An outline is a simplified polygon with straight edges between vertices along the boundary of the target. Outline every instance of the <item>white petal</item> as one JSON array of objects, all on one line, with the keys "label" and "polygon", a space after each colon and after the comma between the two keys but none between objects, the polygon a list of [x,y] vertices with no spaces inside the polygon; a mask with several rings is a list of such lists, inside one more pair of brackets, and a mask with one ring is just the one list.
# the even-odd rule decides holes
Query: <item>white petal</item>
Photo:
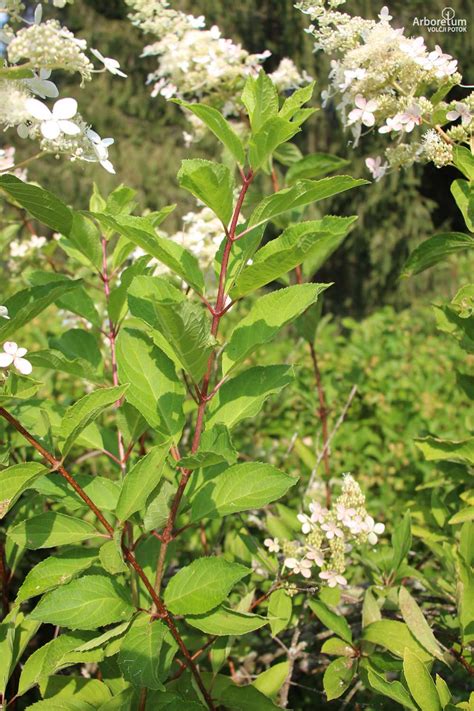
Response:
[{"label": "white petal", "polygon": [[34,14],[34,23],[38,25],[41,23],[43,12],[42,5],[38,4],[35,9]]},{"label": "white petal", "polygon": [[50,98],[55,98],[60,94],[56,86],[53,82],[45,80],[41,80],[40,89],[45,97]]},{"label": "white petal", "polygon": [[5,342],[3,346],[5,353],[7,353],[10,355],[14,356],[17,354],[18,348],[17,344],[14,342]]},{"label": "white petal", "polygon": [[77,135],[81,133],[80,127],[76,124],[68,120],[61,119],[58,122],[59,127],[62,132],[68,135]]},{"label": "white petal", "polygon": [[44,104],[38,100],[33,98],[26,99],[26,107],[30,114],[35,118],[42,121],[47,121],[52,118],[52,114],[48,107]]},{"label": "white petal", "polygon": [[17,358],[14,360],[14,364],[17,370],[24,375],[29,375],[32,371],[32,367],[31,363],[27,360],[23,358]]},{"label": "white petal", "polygon": [[21,358],[27,353],[27,349],[22,347],[21,347],[17,349],[16,353],[16,357]]},{"label": "white petal", "polygon": [[375,122],[375,118],[373,114],[366,112],[368,113],[364,113],[362,117],[362,121],[365,125],[369,127],[373,126]]},{"label": "white petal", "polygon": [[20,124],[17,128],[17,132],[20,138],[25,139],[29,137],[29,131],[28,127],[24,124]]},{"label": "white petal", "polygon": [[112,174],[115,174],[116,172],[114,167],[110,160],[103,160],[105,161],[100,161],[101,166],[108,172]]},{"label": "white petal", "polygon": [[365,109],[367,104],[366,100],[362,95],[358,94],[355,98],[354,102],[356,107],[360,109]]},{"label": "white petal", "polygon": [[58,122],[54,120],[49,120],[42,123],[40,129],[44,137],[53,140],[57,138],[60,135],[61,131],[59,127]]},{"label": "white petal", "polygon": [[109,137],[102,140],[102,146],[103,144],[106,148],[107,147],[111,145],[114,144],[115,140],[114,139]]},{"label": "white petal", "polygon": [[55,119],[71,119],[77,112],[78,105],[76,100],[71,98],[66,98],[58,100],[54,105],[53,110],[53,115]]},{"label": "white petal", "polygon": [[2,353],[4,354],[0,354],[0,368],[5,368],[9,366],[13,362],[14,358],[15,357],[6,353]]},{"label": "white petal", "polygon": [[92,48],[91,49],[91,53],[98,59],[103,62],[104,61],[104,57],[99,50]]}]

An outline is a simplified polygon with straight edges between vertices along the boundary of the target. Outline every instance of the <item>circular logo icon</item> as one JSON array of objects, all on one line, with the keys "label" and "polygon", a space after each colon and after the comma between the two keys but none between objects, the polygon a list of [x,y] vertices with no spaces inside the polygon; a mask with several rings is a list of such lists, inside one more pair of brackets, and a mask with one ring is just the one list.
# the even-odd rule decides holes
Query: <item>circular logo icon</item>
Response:
[{"label": "circular logo icon", "polygon": [[449,22],[450,21],[455,17],[455,11],[452,7],[446,7],[442,10],[441,14],[443,18]]}]

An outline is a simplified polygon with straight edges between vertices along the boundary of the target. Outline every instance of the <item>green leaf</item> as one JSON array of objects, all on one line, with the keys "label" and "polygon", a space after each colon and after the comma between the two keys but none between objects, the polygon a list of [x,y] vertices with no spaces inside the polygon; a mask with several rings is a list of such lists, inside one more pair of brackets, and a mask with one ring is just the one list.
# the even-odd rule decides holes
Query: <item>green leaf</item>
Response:
[{"label": "green leaf", "polygon": [[456,180],[451,183],[451,193],[455,199],[456,203],[462,214],[468,229],[472,232],[474,232],[474,224],[472,210],[473,210],[472,206],[474,199],[474,192],[472,184],[468,181],[464,180]]},{"label": "green leaf", "polygon": [[17,594],[16,602],[18,603],[41,594],[59,586],[66,584],[97,561],[97,550],[82,547],[67,549],[47,558],[36,565],[28,572]]},{"label": "green leaf", "polygon": [[355,657],[356,651],[351,645],[339,638],[335,637],[331,637],[324,642],[321,648],[321,653],[326,654],[332,656],[342,656]]},{"label": "green leaf", "polygon": [[158,446],[153,448],[141,459],[135,464],[125,477],[117,505],[115,513],[117,517],[120,521],[125,521],[136,512],[144,508],[148,499],[157,486],[162,476],[166,457],[168,452],[167,448]]},{"label": "green leaf", "polygon": [[273,281],[302,263],[307,258],[314,259],[315,255],[319,259],[329,251],[333,251],[343,240],[351,226],[357,218],[353,217],[342,218],[336,217],[325,217],[325,219],[299,223],[288,228],[276,239],[272,240],[256,253],[252,264],[245,267],[237,279],[230,294],[233,299],[239,298],[252,291]]},{"label": "green leaf", "polygon": [[385,648],[398,657],[403,658],[406,647],[419,656],[422,661],[427,663],[432,660],[432,655],[425,650],[416,640],[412,635],[406,624],[394,620],[384,619],[382,620],[373,622],[364,628],[362,634],[362,639],[376,644]]},{"label": "green leaf", "polygon": [[471,151],[467,148],[463,146],[454,146],[453,148],[454,162],[455,166],[470,180],[474,180],[474,157]]},{"label": "green leaf", "polygon": [[474,464],[474,438],[458,441],[452,441],[440,439],[432,437],[425,437],[415,440],[415,444],[422,452],[427,461],[448,461],[457,462],[470,465]]},{"label": "green leaf", "polygon": [[83,520],[64,514],[50,511],[39,514],[20,522],[9,529],[8,536],[19,546],[31,549],[48,548],[80,542],[100,535],[96,528],[91,524]]},{"label": "green leaf", "polygon": [[44,368],[50,370],[54,370],[70,374],[75,375],[87,381],[98,384],[103,383],[103,378],[92,370],[89,362],[79,359],[70,360],[61,351],[49,350],[43,350],[32,353],[28,353],[28,358],[34,367]]},{"label": "green leaf", "polygon": [[267,619],[258,615],[240,612],[224,607],[220,607],[205,615],[196,616],[186,615],[186,621],[189,625],[198,629],[205,633],[220,636],[234,635],[239,636],[253,631],[262,627],[269,622]]},{"label": "green leaf", "polygon": [[474,506],[470,506],[462,509],[455,514],[449,519],[448,524],[454,525],[474,520]]},{"label": "green leaf", "polygon": [[263,199],[255,208],[248,222],[248,227],[255,227],[271,220],[286,212],[303,207],[316,201],[328,198],[345,191],[368,183],[368,181],[347,176],[336,176],[315,180],[305,180],[299,181],[293,185]]},{"label": "green leaf", "polygon": [[210,556],[205,558],[200,558],[183,568],[172,577],[165,590],[164,600],[167,607],[175,614],[200,614],[208,611],[216,607],[225,600],[235,584],[244,577],[251,573],[250,569],[235,563],[230,563],[221,557]]},{"label": "green leaf", "polygon": [[75,328],[62,333],[59,337],[50,339],[50,346],[64,354],[68,359],[75,360],[86,361],[96,369],[102,364],[102,355],[95,335],[82,329]]},{"label": "green leaf", "polygon": [[312,98],[316,82],[312,81],[308,85],[298,89],[285,99],[278,115],[290,121],[300,108]]},{"label": "green leaf", "polygon": [[103,388],[94,391],[84,396],[68,409],[61,423],[60,436],[64,441],[62,448],[62,453],[64,459],[69,452],[75,441],[86,427],[96,420],[103,411],[121,399],[127,389],[127,384],[115,387]]},{"label": "green leaf", "polygon": [[347,657],[340,657],[331,662],[324,673],[323,680],[323,686],[328,701],[338,698],[347,690],[354,676],[355,672],[354,664],[353,660]]},{"label": "green leaf", "polygon": [[404,653],[403,660],[403,669],[405,678],[410,692],[414,699],[420,707],[422,711],[442,711],[441,705],[436,687],[425,665],[416,654],[407,648]]},{"label": "green leaf", "polygon": [[388,682],[383,676],[377,673],[372,669],[368,669],[367,674],[367,678],[371,688],[377,692],[393,700],[412,711],[418,711],[418,707],[413,702],[409,693],[399,681]]},{"label": "green leaf", "polygon": [[233,331],[223,355],[223,370],[224,374],[244,359],[260,346],[271,340],[282,327],[293,320],[302,313],[312,304],[316,302],[319,294],[327,288],[328,284],[311,284],[294,285],[293,286],[270,293],[257,300],[252,306],[249,312],[238,324]]},{"label": "green leaf", "polygon": [[129,307],[132,314],[141,319],[156,330],[157,344],[198,383],[206,369],[208,360],[214,345],[214,340],[210,333],[210,324],[206,314],[201,307],[185,298],[181,292],[159,277],[135,277],[129,290],[128,297]]},{"label": "green leaf", "polygon": [[237,453],[234,448],[231,441],[229,432],[226,426],[221,424],[216,424],[214,427],[206,429],[202,435],[199,447],[195,454],[184,457],[179,461],[179,466],[189,469],[204,468],[217,464],[222,463],[234,464],[237,459]]},{"label": "green leaf", "polygon": [[204,282],[198,261],[194,255],[172,239],[158,234],[151,223],[147,219],[132,216],[120,215],[113,217],[109,215],[94,213],[94,217],[102,224],[122,235],[131,242],[162,263],[201,294],[204,290]]},{"label": "green leaf", "polygon": [[473,627],[474,613],[474,575],[471,569],[459,555],[457,565],[457,587],[456,592],[459,622],[460,622],[462,633],[462,641],[464,646],[471,644],[474,639],[474,631]]},{"label": "green leaf", "polygon": [[305,156],[291,166],[286,175],[286,182],[289,187],[299,180],[308,179],[315,179],[320,178],[330,173],[341,169],[349,164],[349,161],[333,155],[324,153],[316,153]]},{"label": "green leaf", "polygon": [[0,694],[4,695],[10,678],[24,653],[26,648],[31,640],[35,636],[40,624],[27,618],[16,606],[4,619],[0,626],[0,657],[2,661],[0,665]]},{"label": "green leaf", "polygon": [[126,587],[118,583],[112,578],[105,575],[87,575],[49,593],[44,596],[30,615],[32,619],[51,624],[76,629],[89,630],[128,619],[134,612],[129,593]]},{"label": "green leaf", "polygon": [[242,102],[246,108],[249,116],[252,132],[256,133],[266,121],[277,115],[278,111],[278,96],[276,88],[270,78],[261,70],[256,78],[250,75],[247,78],[242,95]]},{"label": "green leaf", "polygon": [[118,658],[118,663],[125,680],[140,688],[145,687],[149,689],[166,690],[163,684],[177,649],[177,645],[168,629],[163,622],[157,620],[150,622],[149,616],[142,614],[133,623],[123,639]]},{"label": "green leaf", "polygon": [[443,661],[443,652],[421,610],[414,598],[410,594],[406,588],[401,587],[399,593],[399,604],[402,615],[410,631],[419,643],[433,656]]},{"label": "green leaf", "polygon": [[113,540],[109,540],[100,547],[99,554],[100,562],[104,570],[112,575],[116,575],[122,573],[127,572],[128,568],[124,560],[121,547],[121,539],[122,531],[117,531]]},{"label": "green leaf", "polygon": [[320,600],[309,600],[309,606],[314,613],[322,623],[345,641],[351,644],[352,642],[352,632],[345,618],[330,609],[325,603]]},{"label": "green leaf", "polygon": [[[99,328],[102,326],[102,320],[91,297],[83,286],[76,286],[73,290],[67,293],[56,301],[56,305],[60,308],[80,316]],[[55,282],[62,284],[64,281],[64,275],[57,273],[51,273],[38,270],[28,274],[28,280],[32,286],[39,286]],[[92,334],[82,331],[82,333],[86,333],[91,338],[95,338]],[[75,330],[81,332],[80,328]]]},{"label": "green leaf", "polygon": [[298,126],[283,118],[276,116],[262,124],[258,131],[252,134],[249,144],[249,163],[253,170],[256,171],[263,166],[270,158],[277,147],[291,139],[300,130]]},{"label": "green leaf", "polygon": [[62,234],[69,234],[72,225],[73,215],[72,211],[58,198],[48,191],[34,185],[26,183],[11,174],[0,175],[0,188],[7,193],[33,216],[43,224],[49,227],[53,230]]},{"label": "green leaf", "polygon": [[400,524],[394,527],[392,535],[393,558],[391,564],[392,570],[396,571],[405,559],[410,549],[412,541],[411,528],[411,519],[410,512],[407,512],[404,516]]},{"label": "green leaf", "polygon": [[102,263],[103,259],[101,243],[101,236],[97,227],[91,219],[82,214],[74,212],[71,228],[67,232],[62,232],[66,236],[66,240],[63,239],[60,244],[64,247],[64,243],[84,257],[86,265],[90,265],[97,271],[101,271],[103,267]]},{"label": "green leaf", "polygon": [[224,424],[230,429],[243,419],[255,417],[261,409],[266,399],[271,395],[279,392],[294,380],[294,372],[291,366],[281,365],[254,366],[224,382],[210,403],[207,424],[208,428],[218,423]]},{"label": "green leaf", "polygon": [[453,254],[468,249],[474,249],[474,238],[470,237],[469,235],[457,232],[450,232],[436,235],[422,242],[410,255],[408,259],[405,263],[401,275],[403,277],[410,277],[423,271],[429,268]]},{"label": "green leaf", "polygon": [[443,678],[436,674],[435,681],[436,687],[441,704],[444,710],[444,707],[451,702],[452,698],[449,688]]},{"label": "green leaf", "polygon": [[268,612],[268,616],[270,619],[270,624],[272,635],[275,636],[279,634],[282,630],[286,629],[290,621],[292,613],[292,600],[285,590],[280,589],[275,591],[269,596]]},{"label": "green leaf", "polygon": [[253,686],[266,696],[270,698],[275,698],[286,680],[290,671],[289,661],[285,661],[273,665],[258,675],[252,683]]},{"label": "green leaf", "polygon": [[55,302],[60,298],[83,283],[79,280],[75,281],[65,278],[60,281],[56,281],[40,286],[32,287],[18,292],[12,296],[5,300],[4,304],[8,309],[10,316],[10,320],[2,319],[0,326],[0,339],[6,339],[13,334],[16,335],[19,329],[31,321],[49,306]]},{"label": "green leaf", "polygon": [[362,624],[364,628],[369,624],[373,622],[381,620],[382,618],[379,605],[370,587],[365,592],[362,613]]},{"label": "green leaf", "polygon": [[136,408],[155,431],[161,444],[175,439],[179,439],[184,423],[183,405],[184,399],[184,387],[177,376],[173,363],[160,349],[156,347],[147,335],[135,329],[123,328],[117,340],[117,359],[120,382],[130,383],[126,396],[127,401]]},{"label": "green leaf", "polygon": [[238,163],[243,166],[245,162],[245,154],[243,146],[239,136],[235,133],[230,124],[222,115],[219,111],[212,107],[205,104],[193,103],[188,103],[179,99],[174,99],[175,102],[189,110],[203,122],[230,152]]},{"label": "green leaf", "polygon": [[177,176],[180,186],[188,191],[212,210],[226,227],[233,214],[233,199],[234,179],[228,167],[222,164],[200,159],[184,159]]},{"label": "green leaf", "polygon": [[42,464],[35,462],[27,462],[14,465],[0,471],[0,519],[3,518],[10,509],[16,502],[23,492],[29,488],[31,483],[39,476],[48,472],[47,468]]},{"label": "green leaf", "polygon": [[270,465],[258,462],[248,462],[234,465],[220,474],[216,478],[205,483],[192,497],[192,521],[198,521],[204,518],[213,518],[251,509],[257,509],[281,497],[296,483],[296,479]]}]

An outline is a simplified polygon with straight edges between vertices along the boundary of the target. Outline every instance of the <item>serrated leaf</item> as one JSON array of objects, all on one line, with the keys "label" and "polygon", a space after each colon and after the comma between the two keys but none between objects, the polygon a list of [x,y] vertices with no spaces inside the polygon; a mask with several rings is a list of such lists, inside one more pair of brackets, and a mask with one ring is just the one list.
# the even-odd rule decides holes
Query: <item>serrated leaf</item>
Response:
[{"label": "serrated leaf", "polygon": [[251,367],[225,382],[220,388],[210,403],[207,423],[208,427],[218,423],[224,424],[230,429],[243,419],[255,417],[262,407],[266,399],[271,395],[279,392],[294,380],[294,372],[292,366],[280,365],[268,365]]},{"label": "serrated leaf", "polygon": [[0,519],[3,518],[25,490],[27,490],[37,477],[47,473],[47,468],[43,465],[37,462],[26,462],[14,465],[0,471]]},{"label": "serrated leaf", "polygon": [[205,633],[220,636],[234,635],[239,636],[263,627],[269,620],[258,615],[239,612],[222,606],[207,614],[198,616],[186,615],[186,621],[189,625],[198,629]]},{"label": "serrated leaf", "polygon": [[44,596],[30,615],[32,619],[51,624],[67,627],[73,629],[91,630],[130,618],[134,611],[128,589],[111,578],[105,575],[89,575],[72,581],[67,585],[48,593]]},{"label": "serrated leaf", "polygon": [[139,460],[125,476],[115,513],[120,521],[125,521],[136,512],[145,507],[148,499],[158,484],[163,473],[163,469],[168,451],[167,447],[160,447],[158,446],[151,449],[143,458]]},{"label": "serrated leaf", "polygon": [[338,698],[347,690],[354,676],[355,672],[354,664],[353,660],[347,657],[340,657],[331,662],[324,673],[323,680],[323,686],[328,701]]},{"label": "serrated leaf", "polygon": [[298,126],[291,122],[278,116],[275,116],[265,121],[256,132],[253,132],[249,143],[249,162],[254,172],[260,169],[271,157],[274,151],[282,144],[288,141],[300,130]]},{"label": "serrated leaf", "polygon": [[458,441],[453,441],[441,439],[433,437],[425,437],[415,440],[415,444],[422,452],[427,461],[452,461],[470,465],[474,464],[474,437],[469,439]]},{"label": "serrated leaf", "polygon": [[248,76],[244,87],[241,99],[248,112],[251,127],[253,133],[257,132],[267,120],[277,115],[278,111],[278,96],[276,88],[270,78],[266,75],[264,71],[260,71],[257,77]]},{"label": "serrated leaf", "polygon": [[16,524],[9,529],[8,535],[18,546],[30,549],[48,548],[80,542],[101,535],[93,525],[85,521],[65,514],[49,511],[32,517]]},{"label": "serrated leaf", "polygon": [[189,469],[204,468],[225,462],[229,464],[235,464],[238,455],[232,444],[229,432],[226,426],[222,424],[217,424],[210,428],[208,426],[202,435],[199,447],[195,454],[184,457],[179,461],[179,466]]},{"label": "serrated leaf", "polygon": [[229,341],[223,353],[223,370],[224,374],[230,371],[232,367],[243,360],[257,348],[271,340],[282,327],[292,321],[307,309],[311,304],[315,303],[320,293],[327,288],[329,284],[304,284],[293,286],[273,292],[262,297],[253,304],[249,312],[237,325],[230,336]]},{"label": "serrated leaf", "polygon": [[345,641],[351,644],[352,642],[352,632],[345,618],[330,609],[325,603],[320,600],[309,600],[309,605],[311,609],[322,623]]},{"label": "serrated leaf", "polygon": [[323,177],[329,173],[334,172],[348,165],[349,161],[330,154],[322,153],[315,153],[305,156],[291,166],[286,175],[286,183],[289,186],[300,180],[307,179],[317,179]]},{"label": "serrated leaf", "polygon": [[71,210],[58,198],[50,192],[34,185],[24,182],[11,174],[5,174],[0,176],[0,188],[6,192],[17,202],[23,207],[34,217],[53,230],[62,234],[68,234],[72,226],[73,214]]},{"label": "serrated leaf", "polygon": [[410,631],[420,644],[433,656],[443,661],[443,652],[421,610],[414,598],[410,594],[406,588],[401,587],[399,593],[399,603],[402,616]]},{"label": "serrated leaf", "polygon": [[82,547],[68,549],[47,558],[36,565],[28,572],[17,594],[16,602],[18,603],[46,592],[58,586],[66,584],[97,561],[97,550]]},{"label": "serrated leaf", "polygon": [[150,618],[146,615],[141,615],[133,623],[123,639],[118,658],[118,663],[125,680],[140,688],[145,687],[149,689],[164,690],[163,682],[166,678],[170,666],[177,649],[177,645],[168,629],[163,622],[157,620],[150,622]]},{"label": "serrated leaf", "polygon": [[231,219],[233,209],[233,199],[234,179],[228,167],[222,164],[202,159],[184,159],[177,176],[180,186],[188,191],[212,210],[226,227]]},{"label": "serrated leaf", "polygon": [[213,518],[251,509],[257,509],[281,497],[296,483],[296,479],[270,465],[258,462],[237,464],[224,471],[216,478],[205,483],[192,497],[192,521],[198,521],[204,518]]},{"label": "serrated leaf", "polygon": [[62,448],[62,452],[63,458],[66,457],[74,443],[84,429],[89,425],[106,409],[121,399],[129,386],[126,384],[119,386],[99,389],[87,394],[68,408],[61,424],[60,432],[60,436],[64,441]]},{"label": "serrated leaf", "polygon": [[436,687],[425,665],[419,657],[413,652],[407,648],[404,653],[403,660],[403,670],[406,681],[411,694],[414,699],[420,707],[422,711],[442,711],[441,705]]},{"label": "serrated leaf", "polygon": [[120,545],[120,541],[115,540],[115,536],[113,540],[109,540],[100,547],[99,552],[99,557],[101,565],[106,572],[112,575],[116,575],[127,571],[128,569],[123,557]]},{"label": "serrated leaf", "polygon": [[200,614],[208,611],[216,607],[225,600],[235,584],[244,577],[250,574],[251,570],[236,563],[230,563],[223,558],[210,556],[205,558],[200,558],[183,568],[170,579],[165,591],[164,600],[167,608],[176,614]]},{"label": "serrated leaf", "polygon": [[222,115],[218,110],[205,104],[195,103],[189,103],[175,98],[175,102],[189,110],[203,122],[230,152],[238,163],[243,166],[245,162],[245,154],[243,146],[239,136],[235,133],[230,124]]},{"label": "serrated leaf", "polygon": [[185,395],[184,386],[177,376],[173,363],[152,341],[144,332],[123,327],[117,340],[117,355],[119,378],[121,382],[130,384],[126,396],[127,401],[137,409],[157,434],[159,442],[163,443],[179,438],[184,424],[183,404]]},{"label": "serrated leaf", "polygon": [[102,256],[101,236],[97,227],[92,220],[80,213],[74,212],[71,227],[67,232],[59,231],[66,236],[66,243],[79,253],[85,257],[86,263],[93,267],[97,272],[102,269]]},{"label": "serrated leaf", "polygon": [[279,116],[290,120],[304,104],[308,102],[312,97],[316,82],[312,81],[307,85],[296,90],[289,96],[285,100],[279,112]]},{"label": "serrated leaf", "polygon": [[410,277],[423,271],[446,259],[451,255],[467,249],[474,249],[474,238],[466,234],[455,232],[449,232],[436,235],[426,240],[413,250],[403,267],[401,277]]}]

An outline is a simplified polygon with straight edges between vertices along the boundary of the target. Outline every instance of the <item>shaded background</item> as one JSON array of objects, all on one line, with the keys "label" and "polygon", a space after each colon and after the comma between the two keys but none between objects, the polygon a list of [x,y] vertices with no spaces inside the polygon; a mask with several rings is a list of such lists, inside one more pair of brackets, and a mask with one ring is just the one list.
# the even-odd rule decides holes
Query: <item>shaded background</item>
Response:
[{"label": "shaded background", "polygon": [[[195,207],[190,196],[179,190],[175,179],[182,157],[211,156],[217,145],[212,141],[197,144],[188,150],[183,146],[182,131],[186,123],[179,108],[160,97],[153,99],[146,84],[146,75],[156,67],[156,58],[140,58],[143,46],[153,40],[131,25],[127,17],[127,8],[123,0],[76,0],[75,4],[57,12],[67,26],[106,56],[116,57],[128,75],[127,80],[100,73],[83,90],[78,87],[76,77],[56,75],[62,95],[77,96],[82,112],[102,137],[113,136],[117,142],[110,153],[118,174],[112,177],[95,164],[73,163],[48,158],[31,168],[30,177],[56,192],[77,208],[86,208],[93,180],[106,192],[122,182],[138,190],[141,207],[155,209],[171,202],[178,202],[179,209],[167,224],[169,230],[178,229],[180,216]],[[391,303],[400,309],[421,295],[448,297],[473,263],[462,257],[412,280],[399,282],[398,275],[407,254],[421,241],[436,231],[465,228],[448,189],[456,171],[448,169],[438,170],[430,165],[392,175],[364,190],[352,191],[334,199],[322,207],[328,212],[359,215],[358,225],[345,244],[327,264],[317,279],[334,281],[336,286],[328,292],[328,303],[332,310],[360,317],[382,304]],[[224,35],[242,43],[252,53],[268,48],[273,55],[264,65],[271,72],[285,55],[293,58],[300,69],[306,69],[317,81],[316,105],[327,82],[329,60],[322,53],[312,54],[313,40],[304,30],[309,19],[294,8],[292,0],[176,0],[172,6],[207,18],[207,27],[217,23]],[[297,140],[303,152],[316,151],[331,152],[349,159],[351,175],[367,177],[364,161],[366,156],[377,153],[378,136],[365,138],[354,152],[349,145],[331,105],[310,120]],[[474,4],[466,0],[450,3],[457,16],[468,20],[468,33],[425,33],[428,47],[440,43],[443,49],[457,58],[466,84],[474,83],[473,48]],[[413,24],[413,17],[439,17],[446,4],[443,0],[390,3],[394,25],[405,27],[407,34],[420,32]],[[343,6],[349,13],[376,18],[383,2],[357,0]],[[457,88],[451,98],[457,98],[463,90]],[[27,149],[19,145],[20,156]]]}]

